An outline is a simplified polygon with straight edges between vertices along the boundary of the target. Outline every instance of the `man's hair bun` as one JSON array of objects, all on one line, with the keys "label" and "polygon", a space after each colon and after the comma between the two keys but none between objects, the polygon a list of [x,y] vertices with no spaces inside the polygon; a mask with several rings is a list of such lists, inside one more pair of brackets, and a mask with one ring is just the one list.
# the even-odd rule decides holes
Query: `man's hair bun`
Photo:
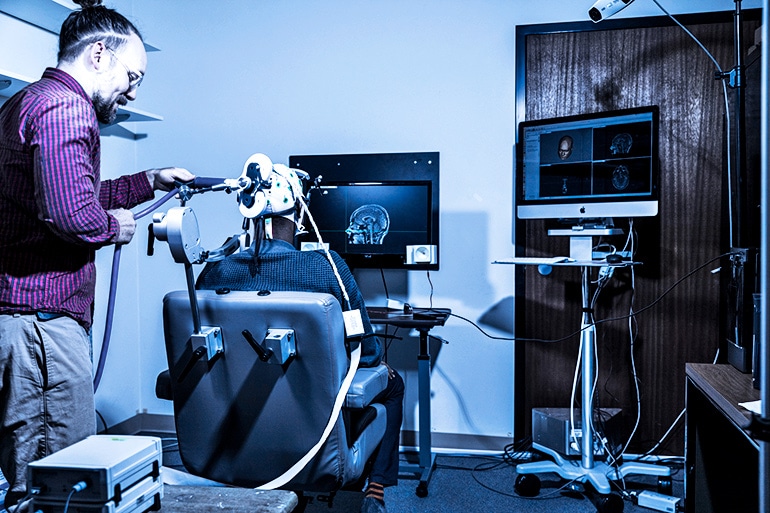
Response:
[{"label": "man's hair bun", "polygon": [[101,40],[105,45],[114,50],[122,48],[133,33],[141,39],[141,35],[135,26],[127,19],[115,10],[102,5],[102,0],[72,0],[82,8],[74,10],[70,13],[62,24],[59,36],[59,43],[58,62],[70,62],[92,44]]},{"label": "man's hair bun", "polygon": [[87,8],[100,6],[102,4],[102,0],[72,0],[75,4],[80,5],[83,9]]}]

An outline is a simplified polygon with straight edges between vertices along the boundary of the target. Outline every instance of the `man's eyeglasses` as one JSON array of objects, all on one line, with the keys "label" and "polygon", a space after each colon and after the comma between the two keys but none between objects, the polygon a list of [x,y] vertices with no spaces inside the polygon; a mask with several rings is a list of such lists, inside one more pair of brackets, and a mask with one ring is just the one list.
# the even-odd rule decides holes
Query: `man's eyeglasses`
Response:
[{"label": "man's eyeglasses", "polygon": [[112,49],[105,47],[122,66],[123,66],[127,73],[129,81],[129,90],[139,87],[144,77],[144,73],[132,71],[126,64],[121,61],[117,55]]}]

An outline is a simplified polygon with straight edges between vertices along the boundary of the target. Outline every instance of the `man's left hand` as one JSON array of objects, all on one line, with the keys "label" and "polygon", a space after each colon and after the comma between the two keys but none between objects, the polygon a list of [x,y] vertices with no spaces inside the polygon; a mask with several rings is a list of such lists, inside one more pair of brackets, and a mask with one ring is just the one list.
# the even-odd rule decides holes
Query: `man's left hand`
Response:
[{"label": "man's left hand", "polygon": [[154,190],[169,191],[175,187],[177,182],[187,183],[196,177],[186,169],[177,167],[147,169],[146,174],[151,185]]}]

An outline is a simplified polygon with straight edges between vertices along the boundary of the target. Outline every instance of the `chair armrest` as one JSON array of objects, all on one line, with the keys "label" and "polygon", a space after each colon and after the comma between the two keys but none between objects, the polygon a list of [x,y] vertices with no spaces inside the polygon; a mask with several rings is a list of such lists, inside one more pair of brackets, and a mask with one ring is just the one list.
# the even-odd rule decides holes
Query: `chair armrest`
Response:
[{"label": "chair armrest", "polygon": [[388,371],[386,365],[378,365],[377,367],[365,368],[358,368],[346,396],[345,406],[349,408],[364,408],[382,391],[386,388],[388,380]]},{"label": "chair armrest", "polygon": [[166,369],[159,374],[156,379],[155,393],[157,398],[167,400],[173,400],[173,390],[170,373],[168,369]]}]

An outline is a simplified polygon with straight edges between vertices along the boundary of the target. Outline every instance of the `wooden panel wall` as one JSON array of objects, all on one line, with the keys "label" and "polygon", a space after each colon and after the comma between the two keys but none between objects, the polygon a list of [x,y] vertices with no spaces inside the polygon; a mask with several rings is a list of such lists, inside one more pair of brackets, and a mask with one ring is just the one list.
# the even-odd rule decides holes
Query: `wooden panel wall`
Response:
[{"label": "wooden panel wall", "polygon": [[[723,148],[724,98],[721,83],[714,79],[715,65],[678,26],[643,27],[526,35],[525,111],[526,120],[655,104],[660,107],[660,131],[661,201],[659,217],[635,220],[637,257],[644,264],[634,272],[620,270],[599,298],[595,315],[597,320],[627,316],[632,305],[636,312],[653,303],[679,279],[723,253],[728,246],[724,226]],[[720,345],[720,275],[709,272],[720,265],[719,259],[691,275],[651,307],[635,316],[633,354],[641,396],[641,419],[630,452],[644,452],[663,435],[684,407],[684,362],[712,362]],[[545,277],[529,266],[517,275],[517,336],[554,340],[580,329],[580,271],[576,268],[557,268]],[[527,342],[524,348],[524,399],[525,431],[529,433],[531,407],[568,407],[580,340],[577,333],[561,343]],[[627,437],[637,414],[628,319],[598,324],[597,331],[599,365],[596,406],[623,408]],[[569,255],[569,238],[546,236],[546,222],[530,221],[517,224],[516,243],[528,255]],[[715,23],[711,19],[687,26],[727,70],[733,64],[733,31],[731,18]],[[663,452],[683,455],[683,431],[681,421]],[[625,235],[605,240],[622,247]],[[757,22],[747,22],[747,34],[752,34]]]}]

